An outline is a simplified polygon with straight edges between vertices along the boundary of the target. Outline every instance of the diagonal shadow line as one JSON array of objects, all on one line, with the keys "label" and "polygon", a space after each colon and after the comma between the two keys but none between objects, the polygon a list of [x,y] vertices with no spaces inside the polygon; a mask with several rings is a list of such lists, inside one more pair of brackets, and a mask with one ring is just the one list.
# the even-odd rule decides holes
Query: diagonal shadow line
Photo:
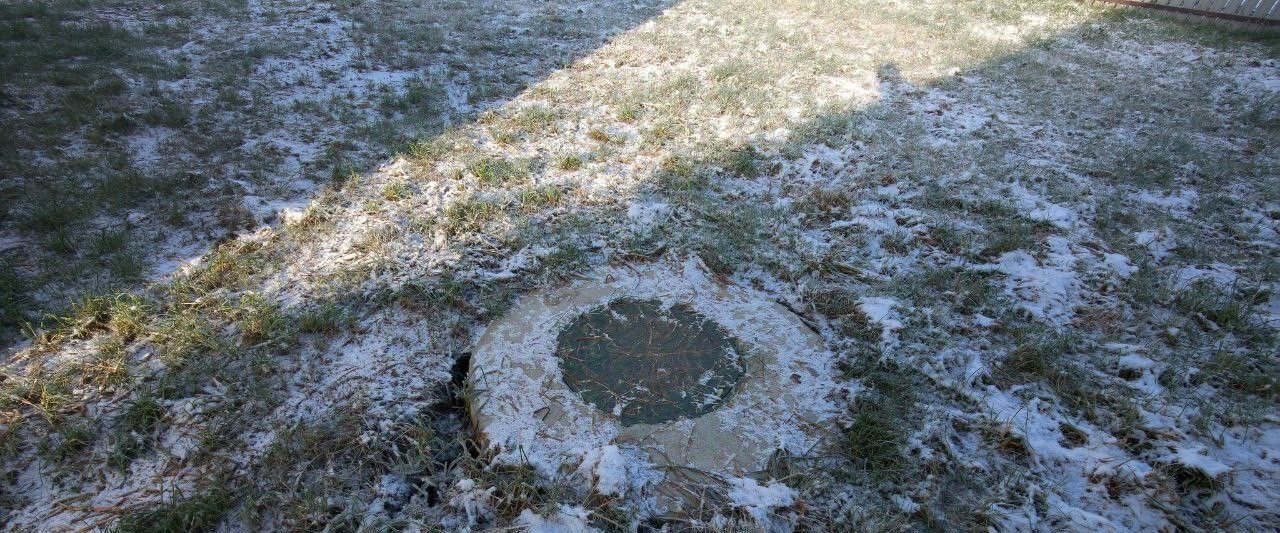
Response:
[{"label": "diagonal shadow line", "polygon": [[[814,144],[848,142],[856,132],[856,125],[876,114],[877,108],[884,109],[904,102],[909,103],[910,95],[880,101],[865,108],[823,115],[812,121],[813,130],[789,138],[782,147],[773,147],[777,151],[800,150]],[[1024,51],[1017,53],[1004,55],[963,71],[965,75],[997,78],[1008,76],[1008,66],[1028,57],[1036,52]],[[712,158],[695,160],[691,165],[695,174],[706,176],[710,185],[741,178],[725,171],[725,160]],[[890,163],[889,169],[906,174],[919,175],[924,167],[912,167],[922,160],[914,159],[909,150],[899,150],[892,153],[903,157],[899,163]],[[741,153],[757,149],[734,140],[721,148],[723,153]],[[1044,90],[1040,80],[1015,80],[1013,84],[1030,92]],[[1130,97],[1129,88],[1112,85],[1099,89],[1114,95]],[[888,66],[880,72],[881,80],[889,84],[897,83],[894,68]],[[698,242],[672,243],[681,250],[696,251]],[[653,194],[668,196],[674,203],[685,201],[657,188]],[[661,185],[662,177],[660,172],[655,172],[652,181]],[[714,226],[716,221],[702,217],[698,222]],[[944,150],[939,154],[928,156],[936,159],[945,158],[949,153]],[[953,82],[947,80],[935,81],[935,86],[943,87]],[[743,262],[725,261],[723,265],[731,267]],[[1005,112],[1018,113],[1017,109],[1006,109]]]},{"label": "diagonal shadow line", "polygon": [[[374,60],[373,69],[354,73],[354,84],[379,81],[378,31],[398,32],[400,21],[417,18],[431,30],[409,35],[408,46],[421,46],[425,60],[413,60],[411,70],[432,86],[419,87],[427,93],[396,112],[397,119],[385,121],[392,131],[364,131],[369,126],[347,127],[340,114],[315,123],[320,130],[332,129],[340,132],[332,146],[340,147],[352,140],[386,148],[374,150],[375,157],[349,159],[338,150],[334,155],[318,155],[312,162],[319,176],[327,165],[335,175],[363,175],[374,171],[385,162],[384,155],[401,151],[411,142],[439,134],[445,127],[474,121],[485,110],[498,108],[560,69],[588,55],[617,36],[650,20],[678,2],[671,0],[620,3],[600,0],[564,6],[537,2],[385,2],[351,7],[354,22],[378,28],[370,34],[357,33],[355,39]],[[162,234],[191,231],[201,251],[195,258],[171,264],[133,284],[104,283],[92,275],[78,277],[67,290],[45,288],[40,266],[26,264],[31,256],[18,253],[20,248],[1,248],[0,296],[5,299],[0,320],[0,346],[7,353],[24,343],[17,337],[19,322],[9,323],[11,305],[44,307],[44,293],[50,292],[56,300],[48,302],[56,311],[74,304],[82,295],[140,289],[171,276],[169,269],[198,260],[219,244],[236,237],[236,231],[224,236],[198,235],[204,227],[161,230]],[[254,162],[232,160],[222,174],[207,180],[184,182],[174,194],[200,194],[211,189],[233,197],[228,201],[237,205],[251,193],[234,188],[239,169]],[[224,54],[246,53],[257,67],[281,58],[272,55],[260,56],[253,50],[226,50]],[[198,165],[213,167],[223,153],[195,155]],[[166,207],[167,200],[140,207],[139,212],[156,216]],[[191,123],[187,128],[194,137],[209,136],[198,129],[202,123]],[[35,329],[44,329],[41,315],[29,314]],[[267,180],[272,184],[289,182],[293,178],[283,174]],[[9,255],[24,268],[9,272]],[[298,198],[273,199],[273,202],[296,203]],[[147,256],[156,250],[148,245],[139,255]],[[229,141],[215,138],[209,142],[221,146]],[[224,151],[239,150],[233,141]],[[266,221],[278,225],[272,212]],[[6,209],[0,216],[2,223],[8,215]],[[24,174],[21,167],[12,170],[19,175]],[[391,54],[405,54],[399,48]],[[23,295],[29,290],[40,294]],[[102,61],[120,61],[113,57]]]}]

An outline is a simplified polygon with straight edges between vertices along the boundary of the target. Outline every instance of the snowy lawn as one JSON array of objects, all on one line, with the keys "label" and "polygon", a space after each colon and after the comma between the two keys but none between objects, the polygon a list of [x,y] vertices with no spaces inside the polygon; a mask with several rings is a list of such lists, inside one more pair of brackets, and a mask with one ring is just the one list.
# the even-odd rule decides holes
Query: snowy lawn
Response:
[{"label": "snowy lawn", "polygon": [[[221,0],[213,2],[19,2],[0,5],[0,343],[0,525],[17,530],[362,529],[708,530],[1260,530],[1280,528],[1280,88],[1280,43],[1274,36],[1227,32],[1087,3],[1042,0],[543,2]],[[604,269],[660,260],[686,266],[784,304],[820,334],[838,363],[836,415],[821,446],[806,454],[778,454],[767,471],[707,475],[703,511],[675,516],[658,513],[628,442],[562,452],[557,476],[474,439],[467,403],[478,396],[464,375],[474,342],[517,298]]]}]

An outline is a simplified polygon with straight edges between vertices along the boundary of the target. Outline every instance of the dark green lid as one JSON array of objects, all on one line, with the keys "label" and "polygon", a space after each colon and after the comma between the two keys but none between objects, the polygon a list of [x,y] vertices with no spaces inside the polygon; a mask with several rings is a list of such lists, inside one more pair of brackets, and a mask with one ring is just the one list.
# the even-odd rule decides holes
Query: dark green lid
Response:
[{"label": "dark green lid", "polygon": [[622,425],[649,424],[699,416],[715,409],[731,396],[742,375],[741,346],[720,326],[682,303],[665,308],[656,300],[619,299],[578,316],[559,334],[557,351],[565,384],[593,406],[607,413],[618,414]]}]

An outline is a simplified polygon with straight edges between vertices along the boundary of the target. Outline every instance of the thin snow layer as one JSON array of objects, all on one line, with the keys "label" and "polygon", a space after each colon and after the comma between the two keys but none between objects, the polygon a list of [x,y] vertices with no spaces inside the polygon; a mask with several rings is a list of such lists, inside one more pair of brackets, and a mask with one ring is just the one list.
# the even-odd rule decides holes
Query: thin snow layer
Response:
[{"label": "thin snow layer", "polygon": [[1133,236],[1135,243],[1147,249],[1148,253],[1155,263],[1159,263],[1171,254],[1177,244],[1173,230],[1167,228],[1140,231]]},{"label": "thin snow layer", "polygon": [[900,305],[895,299],[886,297],[863,297],[858,300],[858,308],[871,322],[881,326],[881,341],[887,348],[896,345],[898,341],[896,333],[903,328],[904,324],[895,308]]},{"label": "thin snow layer", "polygon": [[[538,314],[525,313],[517,319],[495,322],[485,334],[490,341],[473,354],[473,377],[478,387],[481,424],[500,460],[512,462],[527,461],[546,474],[554,474],[565,464],[589,471],[599,493],[607,494],[640,488],[662,476],[643,465],[635,445],[618,441],[623,429],[617,419],[597,410],[561,384],[559,362],[554,353],[558,333],[573,317],[621,297],[657,300],[666,305],[685,304],[722,326],[746,346],[778,346],[777,358],[748,359],[749,374],[739,391],[721,408],[696,419],[682,419],[656,427],[688,438],[696,428],[741,441],[733,444],[767,455],[777,449],[792,454],[809,453],[818,443],[818,437],[805,430],[811,424],[829,420],[839,409],[828,397],[834,386],[832,354],[825,349],[815,349],[799,320],[766,297],[748,288],[721,285],[711,279],[698,259],[603,269],[593,275],[609,288],[587,301],[580,298]],[[557,295],[569,294],[596,281],[581,281],[572,284]],[[628,458],[625,485],[615,459]],[[542,295],[534,295],[512,308],[517,312]]]},{"label": "thin snow layer", "polygon": [[[286,168],[281,177],[292,175],[325,154],[324,146],[342,136],[342,129],[349,124],[317,119],[295,111],[301,103],[347,101],[365,105],[354,105],[346,120],[372,121],[377,118],[369,104],[377,97],[375,88],[384,87],[394,94],[400,92],[410,80],[421,77],[414,71],[394,71],[362,68],[355,39],[361,33],[356,23],[343,17],[341,12],[332,3],[312,2],[283,9],[274,2],[248,1],[251,24],[238,23],[216,29],[233,36],[234,40],[246,43],[270,42],[284,37],[302,45],[295,52],[267,57],[255,66],[254,77],[258,88],[267,92],[272,104],[286,110],[279,118],[279,126],[248,138],[240,149],[282,153],[285,157]],[[214,80],[199,80],[210,86]]]},{"label": "thin snow layer", "polygon": [[290,399],[279,408],[278,415],[284,418],[306,420],[326,417],[330,409],[359,396],[369,402],[368,414],[378,419],[389,420],[415,413],[423,404],[413,399],[430,397],[432,391],[451,378],[452,359],[433,349],[433,341],[422,321],[401,310],[387,309],[360,321],[358,332],[305,353],[296,372]]},{"label": "thin snow layer", "polygon": [[[297,420],[324,419],[334,407],[348,405],[353,398],[364,398],[373,427],[358,437],[365,441],[375,438],[380,427],[397,419],[415,414],[439,386],[450,379],[451,359],[433,345],[420,320],[400,311],[384,310],[359,321],[359,332],[336,338],[332,342],[308,348],[299,362],[281,361],[281,371],[293,374],[288,397],[264,426],[265,430],[242,435],[248,449],[236,459],[244,465],[260,457],[276,438],[273,428],[290,426]],[[104,478],[87,479],[72,487],[60,486],[42,462],[33,460],[15,484],[22,493],[48,495],[4,518],[18,528],[37,523],[42,531],[76,528],[93,509],[109,508],[127,500],[134,504],[160,503],[191,494],[200,472],[183,466],[188,455],[199,447],[201,413],[226,407],[227,387],[215,381],[205,387],[202,395],[163,402],[170,426],[159,438],[154,453],[134,460],[127,471],[103,469]],[[461,480],[455,488],[449,504],[467,515],[468,521],[479,522],[493,518],[489,504],[494,488],[479,489],[469,480]],[[391,475],[380,478],[370,513],[374,515],[412,488],[401,475]],[[77,507],[55,505],[69,490],[90,495]]]},{"label": "thin snow layer", "polygon": [[475,527],[479,522],[491,520],[494,516],[492,502],[497,487],[490,487],[484,488],[478,485],[474,479],[464,478],[457,481],[450,491],[450,496],[448,502],[449,506],[465,513],[468,528]]},{"label": "thin snow layer", "polygon": [[1065,441],[1061,421],[1069,418],[1054,405],[1039,398],[1023,401],[1014,394],[989,386],[972,392],[970,396],[984,406],[989,416],[1025,443],[1038,470],[1052,472],[1055,478],[1061,480],[1059,485],[1046,489],[1046,497],[1059,501],[1050,511],[1050,519],[1062,519],[1073,528],[1099,528],[1103,531],[1116,531],[1117,527],[1134,528],[1152,525],[1135,522],[1134,509],[1114,505],[1104,486],[1087,480],[1112,480],[1116,483],[1136,482],[1150,475],[1154,469],[1151,465],[1129,455],[1111,438],[1084,422],[1074,421],[1090,437],[1088,446],[1071,447],[1062,445]]},{"label": "thin snow layer", "polygon": [[1164,387],[1159,382],[1159,375],[1165,366],[1136,351],[1139,347],[1131,345],[1117,343],[1106,345],[1107,348],[1119,347],[1124,354],[1119,357],[1116,362],[1118,368],[1129,376],[1125,383],[1133,388],[1146,394],[1154,396],[1164,392]]},{"label": "thin snow layer", "polygon": [[1200,194],[1194,189],[1184,188],[1175,193],[1159,195],[1148,191],[1140,191],[1132,197],[1138,200],[1162,209],[1179,218],[1186,218],[1199,204]]},{"label": "thin snow layer", "polygon": [[1254,309],[1259,312],[1263,323],[1269,325],[1274,328],[1280,329],[1280,293],[1273,293],[1270,299],[1266,302],[1257,305]]},{"label": "thin snow layer", "polygon": [[[82,529],[86,516],[92,516],[94,509],[110,508],[121,503],[161,502],[189,495],[197,481],[195,472],[180,470],[178,475],[173,475],[173,471],[181,466],[181,460],[170,454],[160,454],[156,457],[136,461],[125,471],[105,470],[103,479],[86,480],[69,484],[53,477],[58,473],[45,468],[42,462],[34,461],[22,472],[14,485],[16,494],[40,495],[31,505],[13,510],[4,517],[9,527],[16,531],[68,531]],[[58,503],[66,501],[67,494],[83,494],[87,497],[78,500],[82,505],[70,506]],[[187,448],[194,448],[196,443],[192,437],[182,437]],[[168,435],[159,445],[173,443],[174,435]],[[164,479],[165,483],[158,487],[153,480]]]},{"label": "thin snow layer", "polygon": [[1251,245],[1274,251],[1280,248],[1280,217],[1276,217],[1276,213],[1280,213],[1280,205],[1272,203],[1265,206],[1261,209],[1245,209],[1237,222],[1233,225],[1242,235],[1246,235]]},{"label": "thin snow layer", "polygon": [[1185,289],[1197,283],[1208,282],[1222,287],[1229,288],[1235,284],[1239,277],[1235,267],[1219,262],[1208,264],[1209,268],[1185,267],[1178,269],[1174,275],[1173,280],[1174,288],[1180,290]]},{"label": "thin snow layer", "polygon": [[1064,325],[1072,319],[1079,304],[1078,298],[1082,285],[1076,273],[1077,255],[1071,250],[1070,241],[1054,235],[1046,240],[1048,250],[1044,259],[1040,260],[1023,250],[1016,250],[1002,254],[994,266],[996,270],[1006,275],[1005,290],[1017,304],[1018,308],[1036,317],[1058,325]]},{"label": "thin snow layer", "polygon": [[628,485],[628,478],[625,461],[622,453],[616,445],[607,445],[586,452],[582,462],[579,467],[579,472],[585,474],[592,481],[595,492],[601,495],[619,497],[625,496]]},{"label": "thin snow layer", "polygon": [[797,501],[797,492],[781,482],[771,480],[763,486],[753,478],[736,477],[728,480],[729,488],[728,496],[732,507],[746,512],[759,523],[764,524],[769,522],[769,516],[772,510],[789,507]]},{"label": "thin snow layer", "polygon": [[541,516],[526,508],[517,518],[516,523],[529,533],[583,533],[599,531],[589,524],[590,513],[581,506],[573,506],[559,505],[556,511],[548,516]]},{"label": "thin snow layer", "polygon": [[1112,270],[1115,274],[1121,278],[1128,278],[1138,270],[1129,257],[1122,254],[1112,253],[1103,253],[1105,265]]},{"label": "thin snow layer", "polygon": [[1034,192],[1028,189],[1020,183],[1015,182],[1007,188],[1013,203],[1032,220],[1046,222],[1063,229],[1070,229],[1078,221],[1078,215],[1071,209],[1055,204],[1044,199]]},{"label": "thin snow layer", "polygon": [[[924,221],[923,213],[910,207],[889,207],[878,202],[864,202],[850,207],[850,219],[837,221],[829,225],[828,230],[839,230],[852,227],[859,227],[868,230],[866,247],[861,257],[875,272],[886,273],[909,270],[919,259],[921,250],[913,250],[905,256],[890,251],[886,243],[893,240],[902,241],[927,232],[928,228]],[[895,187],[882,187],[879,192],[882,196],[895,197],[901,196]]]},{"label": "thin snow layer", "polygon": [[637,226],[644,228],[651,227],[660,222],[662,218],[669,216],[671,212],[669,204],[662,202],[633,202],[628,206],[627,213],[627,217],[633,221]]}]

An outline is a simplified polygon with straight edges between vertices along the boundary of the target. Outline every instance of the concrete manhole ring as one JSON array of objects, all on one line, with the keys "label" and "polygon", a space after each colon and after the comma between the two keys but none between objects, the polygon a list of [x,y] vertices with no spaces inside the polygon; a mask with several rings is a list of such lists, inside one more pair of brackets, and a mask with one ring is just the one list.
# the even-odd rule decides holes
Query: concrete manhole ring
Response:
[{"label": "concrete manhole ring", "polygon": [[469,374],[474,388],[470,403],[479,437],[498,453],[499,461],[528,462],[549,476],[575,466],[604,447],[616,446],[624,452],[630,497],[654,497],[670,507],[674,469],[724,476],[742,476],[763,470],[773,453],[811,454],[823,436],[818,429],[836,413],[832,358],[821,338],[793,313],[756,290],[715,281],[697,260],[605,267],[565,286],[521,298],[505,316],[491,323],[475,345]]}]

